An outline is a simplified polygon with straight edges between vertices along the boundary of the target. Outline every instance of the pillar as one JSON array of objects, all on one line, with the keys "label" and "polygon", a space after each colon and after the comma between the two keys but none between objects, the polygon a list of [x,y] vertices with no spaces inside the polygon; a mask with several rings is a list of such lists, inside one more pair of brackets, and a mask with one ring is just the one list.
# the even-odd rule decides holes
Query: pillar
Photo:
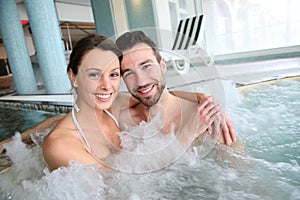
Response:
[{"label": "pillar", "polygon": [[32,66],[25,39],[24,34],[19,15],[17,6],[15,0],[0,0],[0,30],[8,59],[13,76],[13,80],[18,94],[31,94],[37,92],[37,87]]},{"label": "pillar", "polygon": [[36,47],[37,55],[41,72],[43,78],[44,84],[45,89],[48,94],[63,93],[69,92],[71,88],[70,82],[68,78],[66,68],[67,68],[66,59],[65,57],[61,32],[59,25],[55,7],[54,0],[26,0],[24,1],[28,16],[35,46]]},{"label": "pillar", "polygon": [[100,0],[102,1],[96,0],[91,0],[91,3],[93,14],[97,33],[112,39],[115,35],[115,30],[113,16],[110,0]]},{"label": "pillar", "polygon": [[156,42],[157,42],[157,32],[156,28],[158,27],[155,22],[154,12],[153,7],[153,1],[149,0],[125,0],[126,9],[128,20],[129,29],[132,30],[141,30],[143,31]]}]

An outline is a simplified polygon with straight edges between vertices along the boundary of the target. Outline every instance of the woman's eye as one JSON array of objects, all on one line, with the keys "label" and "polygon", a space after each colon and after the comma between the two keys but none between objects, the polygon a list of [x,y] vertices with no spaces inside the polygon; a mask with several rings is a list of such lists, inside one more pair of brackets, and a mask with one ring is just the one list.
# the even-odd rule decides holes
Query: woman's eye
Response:
[{"label": "woman's eye", "polygon": [[121,75],[117,72],[115,72],[111,74],[111,77],[116,78],[114,77],[119,77]]},{"label": "woman's eye", "polygon": [[88,76],[92,78],[100,78],[101,76],[101,74],[99,73],[90,73]]}]

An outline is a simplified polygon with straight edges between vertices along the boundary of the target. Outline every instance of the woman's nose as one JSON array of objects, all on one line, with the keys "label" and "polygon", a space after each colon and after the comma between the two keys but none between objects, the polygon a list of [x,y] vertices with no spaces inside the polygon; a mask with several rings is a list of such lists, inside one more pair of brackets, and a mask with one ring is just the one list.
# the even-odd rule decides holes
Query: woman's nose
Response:
[{"label": "woman's nose", "polygon": [[109,78],[110,77],[102,76],[101,77],[99,81],[98,86],[98,87],[103,90],[109,90],[111,86],[111,84]]}]

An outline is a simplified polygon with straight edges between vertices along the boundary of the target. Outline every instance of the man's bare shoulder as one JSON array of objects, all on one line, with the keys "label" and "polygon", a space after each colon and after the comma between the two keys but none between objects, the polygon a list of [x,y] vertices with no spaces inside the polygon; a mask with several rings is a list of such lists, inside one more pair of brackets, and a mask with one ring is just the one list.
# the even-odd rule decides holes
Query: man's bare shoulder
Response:
[{"label": "man's bare shoulder", "polygon": [[139,124],[139,123],[142,119],[140,112],[138,111],[141,104],[139,103],[135,104],[130,106],[131,107],[123,108],[120,112],[120,124],[122,129],[124,128],[124,124],[131,126],[134,126]]}]

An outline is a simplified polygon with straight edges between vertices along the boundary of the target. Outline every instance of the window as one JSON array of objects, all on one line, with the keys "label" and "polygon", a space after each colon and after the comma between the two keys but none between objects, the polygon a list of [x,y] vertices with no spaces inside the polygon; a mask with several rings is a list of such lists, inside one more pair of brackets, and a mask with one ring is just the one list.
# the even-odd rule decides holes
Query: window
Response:
[{"label": "window", "polygon": [[245,0],[241,1],[231,0],[202,0],[203,10],[206,17],[206,38],[209,51],[216,55],[250,51],[271,49],[275,48],[293,46],[300,44],[299,38],[300,32],[300,13],[298,9],[300,6],[300,0]]}]

